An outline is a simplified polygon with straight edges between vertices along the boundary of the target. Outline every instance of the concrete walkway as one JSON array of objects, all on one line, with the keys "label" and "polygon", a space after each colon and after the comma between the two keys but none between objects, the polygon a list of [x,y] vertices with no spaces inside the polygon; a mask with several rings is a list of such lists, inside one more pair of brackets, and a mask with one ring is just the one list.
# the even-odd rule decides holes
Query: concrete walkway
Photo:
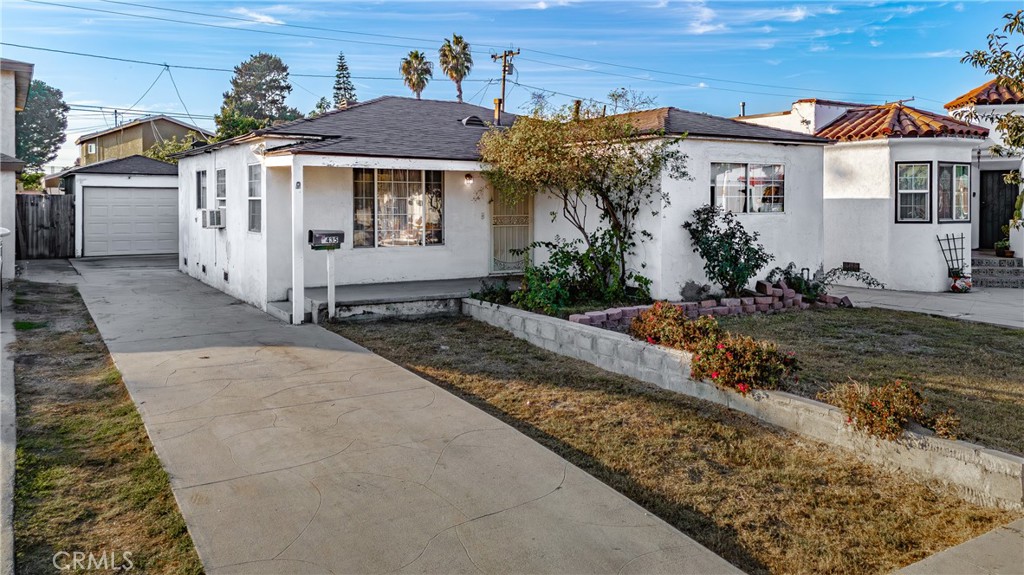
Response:
[{"label": "concrete walkway", "polygon": [[1024,329],[1024,290],[1008,288],[976,288],[967,294],[914,292],[835,286],[830,293],[838,297],[849,296],[856,306],[875,307],[917,312],[997,325]]},{"label": "concrete walkway", "polygon": [[175,271],[173,261],[76,260],[80,278],[56,272],[55,277],[77,283],[143,417],[208,573],[374,573],[378,572],[521,573],[737,573],[734,567],[610,488],[503,423],[415,375],[317,326],[289,326]]},{"label": "concrete walkway", "polygon": [[940,552],[899,571],[900,575],[961,575],[965,574],[986,575],[1007,575],[1024,573],[1024,518],[1000,527],[981,536]]}]

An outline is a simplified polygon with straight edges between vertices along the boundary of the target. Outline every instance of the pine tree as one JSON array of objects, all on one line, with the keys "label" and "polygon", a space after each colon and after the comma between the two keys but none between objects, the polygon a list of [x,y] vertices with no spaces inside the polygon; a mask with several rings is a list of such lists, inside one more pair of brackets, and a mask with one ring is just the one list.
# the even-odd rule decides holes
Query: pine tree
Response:
[{"label": "pine tree", "polygon": [[339,108],[356,103],[357,99],[355,88],[351,78],[351,74],[343,52],[339,51],[336,69],[336,79],[334,85],[333,97],[335,107]]}]

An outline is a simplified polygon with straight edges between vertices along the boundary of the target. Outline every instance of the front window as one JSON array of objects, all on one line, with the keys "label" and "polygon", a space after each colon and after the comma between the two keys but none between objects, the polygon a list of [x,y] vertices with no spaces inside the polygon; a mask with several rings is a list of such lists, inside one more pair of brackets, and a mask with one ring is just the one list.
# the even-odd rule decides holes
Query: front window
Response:
[{"label": "front window", "polygon": [[257,233],[261,232],[262,210],[262,173],[260,164],[247,165],[248,195],[248,231]]},{"label": "front window", "polygon": [[712,163],[710,183],[712,200],[716,205],[725,210],[736,213],[759,213],[784,212],[785,204],[785,184],[784,165],[778,164]]},{"label": "front window", "polygon": [[938,218],[940,222],[966,222],[970,220],[970,167],[966,164],[938,164]]},{"label": "front window", "polygon": [[927,222],[931,221],[930,212],[930,163],[898,163],[896,187],[897,191],[897,222]]},{"label": "front window", "polygon": [[207,172],[204,170],[196,172],[196,209],[205,209],[207,204]]},{"label": "front window", "polygon": [[353,247],[390,247],[436,245],[443,245],[443,210],[444,196],[443,171],[376,169],[361,169],[354,169]]}]

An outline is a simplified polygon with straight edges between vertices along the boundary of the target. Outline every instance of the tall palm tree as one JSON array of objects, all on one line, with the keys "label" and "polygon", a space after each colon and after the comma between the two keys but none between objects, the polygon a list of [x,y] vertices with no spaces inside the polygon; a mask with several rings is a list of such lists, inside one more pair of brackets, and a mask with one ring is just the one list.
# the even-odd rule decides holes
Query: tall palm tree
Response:
[{"label": "tall palm tree", "polygon": [[459,35],[453,34],[452,39],[445,39],[443,44],[439,50],[439,62],[444,73],[455,83],[457,90],[457,99],[459,103],[463,103],[462,81],[472,70],[473,62],[470,45]]},{"label": "tall palm tree", "polygon": [[411,89],[415,94],[417,99],[420,99],[421,93],[425,88],[432,77],[433,64],[426,60],[425,54],[418,50],[414,50],[409,53],[407,57],[402,59],[400,67],[400,72],[403,76],[405,85]]}]

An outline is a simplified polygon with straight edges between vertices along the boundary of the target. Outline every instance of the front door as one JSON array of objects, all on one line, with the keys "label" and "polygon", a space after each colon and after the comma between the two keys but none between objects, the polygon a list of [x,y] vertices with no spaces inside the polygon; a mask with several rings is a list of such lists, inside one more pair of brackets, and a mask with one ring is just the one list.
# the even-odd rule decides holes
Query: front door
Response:
[{"label": "front door", "polygon": [[979,249],[991,249],[996,241],[1002,239],[1003,234],[1000,228],[1008,223],[1012,217],[1014,204],[1018,193],[1016,185],[1006,184],[1003,178],[1009,171],[981,171],[980,180]]},{"label": "front door", "polygon": [[533,202],[525,201],[513,204],[502,198],[500,194],[495,193],[491,205],[492,247],[491,274],[511,274],[520,273],[524,270],[526,258],[525,254],[512,253],[517,250],[525,250],[532,241],[531,208]]}]

